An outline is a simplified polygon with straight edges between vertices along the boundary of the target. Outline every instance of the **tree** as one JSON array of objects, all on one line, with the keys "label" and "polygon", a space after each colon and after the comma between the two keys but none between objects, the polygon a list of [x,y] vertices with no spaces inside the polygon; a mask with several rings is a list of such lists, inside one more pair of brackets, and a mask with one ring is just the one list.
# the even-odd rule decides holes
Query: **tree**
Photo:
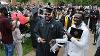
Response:
[{"label": "tree", "polygon": [[[30,0],[16,0],[17,2],[24,3],[28,2]],[[11,0],[7,0],[10,2],[11,2]]]},{"label": "tree", "polygon": [[30,0],[17,0],[17,2],[24,3],[28,2]]},{"label": "tree", "polygon": [[[50,2],[57,5],[61,3],[62,2],[64,2],[66,4],[72,3],[72,4],[85,5],[89,5],[98,4],[96,5],[100,4],[100,0],[43,0],[44,3],[46,3]],[[17,2],[25,3],[31,0],[17,0]],[[12,0],[8,0],[10,1]]]}]

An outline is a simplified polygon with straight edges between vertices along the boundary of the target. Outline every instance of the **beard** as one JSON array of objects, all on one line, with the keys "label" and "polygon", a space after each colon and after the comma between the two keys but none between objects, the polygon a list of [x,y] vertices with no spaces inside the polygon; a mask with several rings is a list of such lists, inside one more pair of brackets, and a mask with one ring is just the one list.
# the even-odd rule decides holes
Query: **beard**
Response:
[{"label": "beard", "polygon": [[82,22],[80,21],[73,24],[77,25],[75,26],[79,26]]},{"label": "beard", "polygon": [[46,22],[47,21],[49,21],[53,18],[51,17],[45,17]]}]

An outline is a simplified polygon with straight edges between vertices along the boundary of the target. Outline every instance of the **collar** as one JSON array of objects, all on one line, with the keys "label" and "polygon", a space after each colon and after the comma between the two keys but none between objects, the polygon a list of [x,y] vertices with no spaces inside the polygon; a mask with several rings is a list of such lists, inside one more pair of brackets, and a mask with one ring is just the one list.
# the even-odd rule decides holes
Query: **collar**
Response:
[{"label": "collar", "polygon": [[[82,20],[82,22],[77,29],[83,29],[84,27],[85,26],[86,26],[84,22]],[[75,24],[70,27],[72,27],[76,28],[76,25]]]},{"label": "collar", "polygon": [[52,19],[47,21],[45,20],[46,23],[49,23],[53,21],[55,19]]}]

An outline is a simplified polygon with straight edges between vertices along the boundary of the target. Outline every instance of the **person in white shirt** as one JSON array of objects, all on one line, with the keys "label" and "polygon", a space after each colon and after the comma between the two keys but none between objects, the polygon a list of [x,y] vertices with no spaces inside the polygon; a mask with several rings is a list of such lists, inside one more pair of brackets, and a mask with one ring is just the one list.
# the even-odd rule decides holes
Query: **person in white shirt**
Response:
[{"label": "person in white shirt", "polygon": [[[88,40],[89,36],[89,31],[85,24],[82,20],[82,15],[78,13],[74,15],[74,19],[75,17],[74,22],[75,20],[74,25],[71,26],[68,30],[66,36],[65,34],[63,39],[56,39],[55,41],[58,43],[65,43],[64,50],[64,55],[62,56],[87,56]],[[71,35],[70,33],[71,27],[78,29],[84,30],[83,31],[83,32],[80,39],[78,39],[72,36]]]},{"label": "person in white shirt", "polygon": [[12,23],[13,27],[15,27],[15,28],[12,32],[13,37],[15,46],[17,56],[23,56],[23,50],[21,42],[22,42],[22,36],[19,28],[20,24],[21,23],[17,20],[14,20]]},{"label": "person in white shirt", "polygon": [[96,49],[95,56],[100,56],[100,19],[98,19],[96,26],[96,38],[97,42],[96,43]]}]

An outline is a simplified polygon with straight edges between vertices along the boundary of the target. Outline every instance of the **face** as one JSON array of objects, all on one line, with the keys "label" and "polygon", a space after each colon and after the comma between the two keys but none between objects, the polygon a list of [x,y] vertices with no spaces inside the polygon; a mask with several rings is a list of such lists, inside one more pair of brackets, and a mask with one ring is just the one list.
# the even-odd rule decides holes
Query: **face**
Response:
[{"label": "face", "polygon": [[61,12],[60,11],[56,13],[58,13],[59,16]]},{"label": "face", "polygon": [[100,20],[96,21],[100,24]]},{"label": "face", "polygon": [[72,9],[70,9],[69,12],[72,12]]},{"label": "face", "polygon": [[2,16],[2,13],[0,13],[0,16]]},{"label": "face", "polygon": [[81,14],[77,15],[75,15],[74,18],[74,24],[76,25],[80,25],[82,21],[81,18]]},{"label": "face", "polygon": [[47,12],[45,14],[45,20],[48,21],[52,19],[52,14]]}]

